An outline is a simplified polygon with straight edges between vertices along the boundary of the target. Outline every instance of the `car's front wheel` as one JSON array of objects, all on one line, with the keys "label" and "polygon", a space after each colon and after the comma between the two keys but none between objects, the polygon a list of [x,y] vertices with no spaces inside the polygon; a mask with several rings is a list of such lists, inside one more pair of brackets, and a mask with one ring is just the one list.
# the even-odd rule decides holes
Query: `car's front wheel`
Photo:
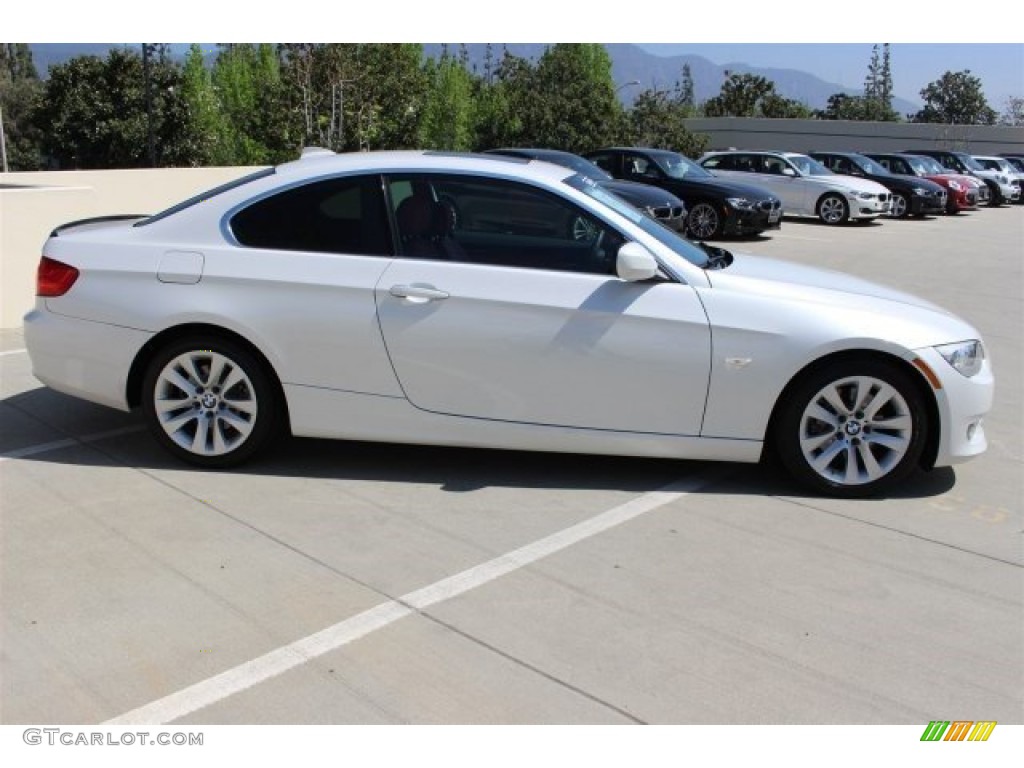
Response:
[{"label": "car's front wheel", "polygon": [[264,445],[274,431],[279,406],[275,389],[262,364],[244,347],[227,339],[198,337],[178,340],[161,349],[150,362],[143,383],[143,408],[150,430],[171,453],[188,462],[207,468],[233,466],[247,459]]},{"label": "car's front wheel", "polygon": [[890,488],[908,475],[918,464],[926,440],[927,417],[924,399],[908,374],[893,363],[866,359],[842,361],[820,369],[800,381],[787,395],[776,425],[775,442],[782,462],[796,479],[817,491],[841,497],[862,497],[876,494]]},{"label": "car's front wheel", "polygon": [[695,205],[691,210],[688,216],[688,231],[693,238],[699,240],[712,239],[720,234],[722,225],[720,216],[714,206],[706,202],[702,202]]},{"label": "car's front wheel", "polygon": [[849,207],[847,202],[841,195],[835,194],[827,194],[818,202],[818,215],[822,222],[829,225],[838,225],[847,221],[849,217]]},{"label": "car's front wheel", "polygon": [[903,218],[908,215],[910,206],[907,197],[901,193],[897,192],[893,193],[892,200],[891,216],[895,218]]}]

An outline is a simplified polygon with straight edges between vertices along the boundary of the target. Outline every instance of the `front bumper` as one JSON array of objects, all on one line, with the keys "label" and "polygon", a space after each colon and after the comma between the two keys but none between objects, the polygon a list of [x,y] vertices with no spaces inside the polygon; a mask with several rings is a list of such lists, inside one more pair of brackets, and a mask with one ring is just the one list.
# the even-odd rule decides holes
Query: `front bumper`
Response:
[{"label": "front bumper", "polygon": [[767,230],[780,228],[783,215],[783,210],[780,201],[774,200],[770,202],[763,202],[753,209],[736,209],[726,204],[722,205],[723,213],[723,234],[730,235],[738,235],[757,234]]},{"label": "front bumper", "polygon": [[980,372],[969,379],[952,368],[934,347],[914,350],[918,356],[937,376],[941,384],[941,389],[932,388],[939,414],[939,438],[935,467],[947,466],[969,460],[985,451],[987,443],[983,427],[983,418],[991,409],[994,393],[994,379],[990,362],[986,359]]},{"label": "front bumper", "polygon": [[947,198],[944,190],[940,193],[921,195],[912,195],[909,202],[910,213],[913,215],[940,214],[946,210]]},{"label": "front bumper", "polygon": [[847,195],[847,200],[849,207],[849,219],[867,219],[876,218],[890,213],[892,200],[889,193],[881,193],[876,195],[872,194],[866,197],[859,194]]}]

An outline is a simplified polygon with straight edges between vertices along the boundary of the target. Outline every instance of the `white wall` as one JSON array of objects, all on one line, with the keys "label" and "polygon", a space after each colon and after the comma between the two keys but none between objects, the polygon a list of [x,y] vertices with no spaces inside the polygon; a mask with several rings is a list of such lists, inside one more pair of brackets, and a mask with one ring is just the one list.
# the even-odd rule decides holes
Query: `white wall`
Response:
[{"label": "white wall", "polygon": [[60,224],[88,217],[129,213],[154,213],[198,193],[255,170],[244,167],[227,168],[201,168],[42,172],[0,174],[0,328],[20,328],[23,315],[34,306],[35,274],[43,244],[51,231]]},{"label": "white wall", "polygon": [[954,149],[980,155],[1008,152],[1024,152],[1024,127],[930,124],[724,117],[720,118],[693,118],[685,122],[687,129],[710,136],[709,149],[767,149],[784,151],[805,152],[818,150],[888,152],[910,149]]}]

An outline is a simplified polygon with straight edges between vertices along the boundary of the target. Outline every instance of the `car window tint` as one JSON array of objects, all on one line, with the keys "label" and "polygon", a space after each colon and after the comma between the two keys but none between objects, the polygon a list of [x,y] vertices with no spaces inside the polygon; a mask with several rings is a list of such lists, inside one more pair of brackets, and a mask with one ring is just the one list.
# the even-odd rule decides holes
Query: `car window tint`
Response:
[{"label": "car window tint", "polygon": [[[443,175],[390,176],[388,183],[402,255],[411,258],[455,261],[490,265],[605,274],[613,274],[615,255],[625,240],[617,232],[574,204],[553,194],[522,183],[469,176]],[[404,189],[411,189],[411,195],[401,196]]]},{"label": "car window tint", "polygon": [[369,255],[388,255],[391,251],[383,193],[378,176],[328,178],[294,187],[261,200],[240,211],[231,219],[230,228],[238,242],[245,246],[274,249]]},{"label": "car window tint", "polygon": [[596,154],[588,156],[588,158],[586,158],[611,175],[616,175],[616,169],[615,156],[610,154]]}]

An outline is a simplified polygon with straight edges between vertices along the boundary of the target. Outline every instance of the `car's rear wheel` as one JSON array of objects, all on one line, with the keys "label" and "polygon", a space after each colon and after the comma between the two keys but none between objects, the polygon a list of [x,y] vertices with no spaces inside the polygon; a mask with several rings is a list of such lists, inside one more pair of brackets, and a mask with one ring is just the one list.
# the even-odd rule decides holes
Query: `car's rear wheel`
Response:
[{"label": "car's rear wheel", "polygon": [[202,467],[226,467],[241,463],[263,447],[274,430],[279,408],[276,391],[261,363],[244,347],[227,339],[199,337],[178,340],[161,349],[150,362],[143,383],[143,408],[149,427],[160,443],[179,458]]},{"label": "car's rear wheel", "polygon": [[906,196],[899,192],[893,193],[892,200],[891,216],[895,218],[903,218],[907,216],[909,211],[909,204]]},{"label": "car's rear wheel", "polygon": [[848,204],[844,198],[837,194],[827,194],[819,201],[817,209],[818,215],[822,222],[829,225],[837,225],[845,223],[849,217],[849,208]]},{"label": "car's rear wheel", "polygon": [[775,442],[782,462],[796,479],[817,491],[841,497],[862,497],[880,493],[902,480],[917,466],[926,441],[927,417],[924,399],[908,374],[892,363],[868,359],[858,360],[850,359],[820,369],[803,379],[788,394],[776,424]]},{"label": "car's rear wheel", "polygon": [[688,216],[688,230],[691,236],[698,240],[707,240],[718,236],[721,231],[721,218],[714,206],[706,202],[702,202],[695,205],[691,210]]}]

